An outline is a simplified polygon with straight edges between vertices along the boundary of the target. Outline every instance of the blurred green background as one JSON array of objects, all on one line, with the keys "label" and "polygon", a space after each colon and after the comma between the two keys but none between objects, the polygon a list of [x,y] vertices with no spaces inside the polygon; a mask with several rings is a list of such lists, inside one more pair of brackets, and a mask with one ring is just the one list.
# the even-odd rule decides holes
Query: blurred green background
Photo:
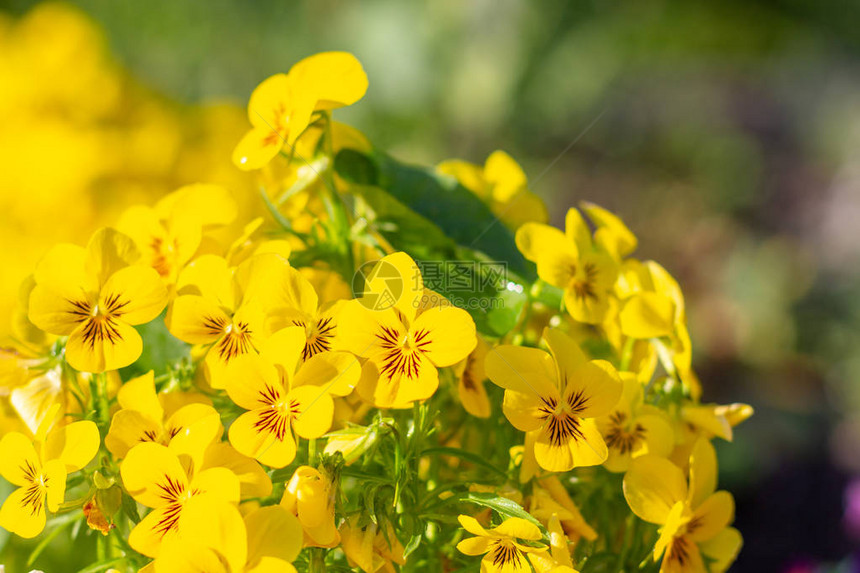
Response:
[{"label": "blurred green background", "polygon": [[[104,32],[112,56],[144,87],[181,103],[231,101],[241,107],[260,80],[315,52],[336,49],[354,52],[366,68],[371,85],[363,101],[337,115],[401,159],[432,164],[456,156],[480,164],[495,148],[507,150],[524,166],[534,190],[549,202],[554,223],[562,225],[565,209],[586,198],[616,211],[640,237],[640,257],[660,260],[679,280],[688,298],[695,362],[705,388],[705,401],[751,403],[757,414],[737,430],[734,445],[720,448],[721,484],[738,496],[737,527],[744,533],[745,547],[732,571],[856,570],[860,537],[860,490],[853,482],[860,473],[860,31],[860,3],[802,0],[692,1],[436,0],[428,3],[401,0],[213,1],[205,2],[86,0],[76,3]],[[36,2],[2,0],[0,9],[13,17],[25,14]]]}]

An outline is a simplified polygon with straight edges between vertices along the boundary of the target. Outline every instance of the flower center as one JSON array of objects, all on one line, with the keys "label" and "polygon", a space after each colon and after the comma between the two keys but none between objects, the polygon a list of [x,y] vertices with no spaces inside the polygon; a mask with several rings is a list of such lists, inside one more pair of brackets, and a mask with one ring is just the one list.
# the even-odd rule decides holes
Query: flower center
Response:
[{"label": "flower center", "polygon": [[594,264],[590,263],[586,263],[582,265],[571,265],[569,272],[571,277],[570,279],[569,288],[575,295],[579,299],[583,301],[588,299],[597,300],[596,281],[598,270]]},{"label": "flower center", "polygon": [[380,345],[384,352],[380,374],[391,380],[398,375],[403,375],[410,379],[417,379],[419,372],[422,356],[427,350],[427,346],[431,341],[428,331],[420,330],[413,333],[403,333],[391,328],[382,326],[376,335]]},{"label": "flower center", "polygon": [[521,551],[509,540],[497,540],[491,554],[493,563],[497,567],[502,568],[509,564],[514,564],[515,569],[519,569],[522,565],[523,555]]},{"label": "flower center", "polygon": [[306,336],[306,343],[302,352],[302,360],[305,361],[317,354],[331,349],[333,340],[335,333],[335,325],[331,317],[324,317],[314,321],[306,321],[297,319],[293,321],[294,324],[305,328]]},{"label": "flower center", "polygon": [[627,419],[627,415],[625,412],[617,411],[610,416],[610,429],[605,439],[608,447],[619,450],[621,454],[627,454],[632,452],[644,439],[646,434],[646,430],[640,423],[632,424]]}]

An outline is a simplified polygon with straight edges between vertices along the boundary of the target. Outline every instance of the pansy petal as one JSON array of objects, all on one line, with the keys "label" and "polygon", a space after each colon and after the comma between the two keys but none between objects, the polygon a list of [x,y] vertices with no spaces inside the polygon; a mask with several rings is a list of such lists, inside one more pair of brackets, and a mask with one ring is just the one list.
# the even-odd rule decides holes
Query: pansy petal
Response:
[{"label": "pansy petal", "polygon": [[170,438],[169,449],[178,456],[189,456],[194,462],[194,467],[199,468],[206,450],[208,446],[221,437],[223,430],[219,413],[210,405],[195,403],[186,405],[178,410],[169,418],[164,427],[165,431]]},{"label": "pansy petal", "polygon": [[318,438],[328,432],[331,427],[334,410],[334,405],[331,397],[324,389],[313,386],[301,386],[291,390],[288,396],[291,408],[295,408],[295,416],[292,423],[297,434],[302,437],[308,439]]},{"label": "pansy petal", "polygon": [[234,149],[232,156],[233,164],[243,170],[253,170],[260,169],[269,163],[281,150],[285,143],[283,135],[268,125],[262,125],[249,130]]},{"label": "pansy petal", "polygon": [[716,490],[717,482],[717,457],[713,446],[708,438],[700,437],[696,442],[690,455],[689,498],[690,506],[695,508]]},{"label": "pansy petal", "polygon": [[288,326],[277,331],[264,341],[260,349],[260,355],[266,360],[280,367],[289,378],[293,377],[302,358],[302,354],[306,341],[305,329],[298,326]]},{"label": "pansy petal", "polygon": [[177,338],[191,344],[206,344],[214,342],[220,338],[224,333],[231,320],[221,307],[199,295],[184,295],[176,298],[171,305],[165,321],[169,331]]},{"label": "pansy petal", "polygon": [[99,286],[103,286],[115,272],[136,262],[140,256],[134,241],[129,237],[112,228],[102,228],[95,232],[90,239],[87,246],[87,254],[85,265],[87,273],[96,277]]},{"label": "pansy petal", "polygon": [[[233,472],[226,468],[218,467],[205,469],[199,472],[192,478],[189,488],[195,492],[194,496],[211,496],[213,500],[218,500],[227,502],[238,503],[240,499],[240,486],[239,481]],[[211,500],[207,503],[213,503]]]},{"label": "pansy petal", "polygon": [[43,457],[49,460],[57,459],[63,462],[69,473],[77,471],[84,467],[95,457],[100,445],[100,436],[98,428],[94,422],[87,420],[83,420],[55,429],[48,434]]},{"label": "pansy petal", "polygon": [[132,326],[120,320],[104,318],[100,319],[89,319],[71,333],[66,346],[66,358],[69,364],[77,370],[84,372],[98,373],[122,368],[134,362],[141,355],[143,344],[140,335]]},{"label": "pansy petal", "polygon": [[644,339],[657,338],[670,335],[673,331],[675,323],[675,305],[669,297],[660,293],[650,292],[642,292],[634,295],[625,302],[619,314],[619,319],[622,333],[626,336],[637,339]]},{"label": "pansy petal", "polygon": [[117,396],[117,400],[122,409],[129,409],[138,411],[148,416],[153,420],[158,421],[162,420],[164,411],[156,392],[154,380],[154,372],[151,370],[145,374],[132,379],[125,383],[119,390]]},{"label": "pansy petal", "polygon": [[730,524],[734,517],[734,500],[730,493],[723,491],[717,491],[706,499],[695,509],[693,517],[687,527],[691,538],[698,542],[704,541],[712,538]]},{"label": "pansy petal", "polygon": [[128,537],[129,545],[139,553],[154,558],[158,556],[164,542],[170,543],[178,532],[178,522],[181,512],[172,507],[157,507],[151,511],[133,528]]},{"label": "pansy petal", "polygon": [[299,61],[290,70],[288,75],[293,92],[306,91],[312,94],[317,109],[332,109],[353,104],[364,96],[368,85],[367,77],[358,59],[348,52],[331,51],[316,54]]},{"label": "pansy petal", "polygon": [[312,357],[302,365],[293,382],[294,386],[299,386],[308,384],[323,387],[325,391],[334,396],[345,396],[349,394],[358,382],[361,374],[361,364],[355,356],[348,352],[328,351],[316,355]]},{"label": "pansy petal", "polygon": [[546,328],[543,333],[543,338],[547,344],[558,369],[558,379],[563,381],[569,378],[581,367],[587,363],[587,358],[577,343],[567,334],[558,329],[550,328]]},{"label": "pansy petal", "polygon": [[121,316],[123,321],[134,325],[146,323],[157,317],[167,304],[167,290],[157,272],[150,267],[139,265],[132,265],[119,270],[110,277],[102,288],[100,300],[100,308],[103,304],[108,312],[116,316]]},{"label": "pansy petal", "polygon": [[22,487],[15,490],[7,497],[0,509],[0,527],[21,537],[27,539],[35,537],[45,528],[46,516],[44,502],[41,494],[35,505],[31,502],[27,488]]},{"label": "pansy petal", "polygon": [[259,560],[265,557],[274,558],[289,562],[294,560],[298,555],[302,547],[302,527],[297,518],[281,506],[275,505],[257,509],[245,516],[245,523],[249,542],[248,551],[248,564],[252,566]]},{"label": "pansy petal", "polygon": [[466,515],[458,515],[458,521],[465,530],[473,535],[481,537],[495,537],[490,533],[474,518]]},{"label": "pansy petal", "polygon": [[473,556],[482,555],[488,552],[490,548],[491,539],[484,537],[473,537],[462,540],[457,545],[457,550],[466,555]]},{"label": "pansy petal", "polygon": [[130,450],[121,464],[120,471],[125,489],[138,502],[149,507],[160,507],[168,503],[165,497],[165,491],[185,491],[188,486],[187,475],[175,454],[169,451],[167,447],[153,443],[141,443]]},{"label": "pansy petal", "polygon": [[410,332],[412,343],[417,348],[424,352],[426,357],[438,367],[450,366],[466,358],[474,349],[477,343],[475,322],[466,311],[456,307],[432,307],[419,315],[415,321]]},{"label": "pansy petal", "polygon": [[527,520],[520,518],[513,517],[507,519],[499,526],[492,530],[498,535],[533,541],[541,539],[542,535],[539,528],[533,523]]},{"label": "pansy petal", "polygon": [[673,506],[678,502],[687,500],[687,483],[681,470],[667,459],[652,455],[646,455],[632,460],[630,468],[624,477],[623,486],[623,491],[632,511],[640,518],[651,523],[664,524]]},{"label": "pansy petal", "polygon": [[555,441],[545,427],[537,435],[537,440],[534,447],[534,454],[539,466],[548,471],[559,472],[570,471],[575,465],[571,448],[568,441]]},{"label": "pansy petal", "polygon": [[61,460],[51,460],[45,463],[43,470],[47,507],[50,512],[56,512],[64,501],[66,485],[67,471],[65,466]]},{"label": "pansy petal", "polygon": [[602,464],[607,459],[608,453],[608,449],[593,419],[581,419],[579,425],[579,434],[569,442],[573,460],[575,467],[582,467]]},{"label": "pansy petal", "polygon": [[23,434],[18,432],[8,432],[0,441],[0,474],[11,483],[18,486],[23,486],[29,483],[29,476],[39,471],[41,467],[39,457],[33,445],[33,441]]},{"label": "pansy petal", "polygon": [[141,442],[150,441],[156,441],[160,436],[162,429],[160,424],[141,412],[134,410],[123,409],[113,415],[108,433],[104,441],[107,448],[116,459],[123,459],[130,449]]},{"label": "pansy petal", "polygon": [[82,322],[90,316],[92,303],[92,296],[82,292],[78,292],[73,295],[68,295],[44,285],[36,285],[31,292],[29,299],[29,320],[38,328],[52,334],[61,335],[68,335]]},{"label": "pansy petal", "polygon": [[554,383],[556,372],[551,356],[542,350],[510,345],[502,345],[489,349],[485,361],[485,369],[487,377],[494,383],[503,388],[525,393],[531,392],[540,395],[548,395],[559,393]]},{"label": "pansy petal", "polygon": [[202,470],[211,467],[223,467],[234,473],[239,480],[241,498],[261,498],[271,495],[273,486],[270,478],[257,461],[240,453],[227,442],[216,442],[209,446],[205,454]]},{"label": "pansy petal", "polygon": [[710,567],[711,573],[722,573],[727,570],[737,556],[743,544],[742,536],[738,530],[731,527],[724,529],[716,535],[710,539],[699,543],[699,547],[703,555],[711,558]]},{"label": "pansy petal", "polygon": [[552,249],[554,245],[558,245],[566,243],[570,243],[563,232],[551,226],[538,223],[526,223],[517,230],[516,237],[516,243],[518,248],[525,258],[536,263],[540,254]]},{"label": "pansy petal", "polygon": [[296,443],[291,431],[287,428],[280,438],[273,432],[262,429],[259,423],[266,412],[265,410],[256,410],[244,413],[233,422],[229,429],[229,441],[237,451],[245,455],[256,459],[265,465],[276,468],[284,467],[295,459],[296,451]]},{"label": "pansy petal", "polygon": [[514,427],[519,430],[528,432],[540,428],[543,424],[545,414],[541,409],[546,407],[546,402],[539,396],[533,392],[519,392],[511,390],[506,390],[504,394],[503,411],[506,417]]},{"label": "pansy petal", "polygon": [[284,397],[286,393],[279,374],[275,367],[257,355],[247,354],[238,357],[231,363],[225,374],[226,390],[231,399],[235,403],[246,410],[253,410],[263,406],[272,405]]},{"label": "pansy petal", "polygon": [[337,347],[361,357],[368,357],[379,351],[380,342],[385,330],[394,333],[399,337],[405,334],[405,328],[393,309],[389,308],[385,310],[375,311],[364,306],[364,300],[352,300],[343,305],[339,318],[339,323],[337,335]]},{"label": "pansy petal", "polygon": [[578,416],[590,418],[606,415],[617,405],[622,393],[623,384],[617,371],[609,362],[602,360],[594,360],[583,365],[567,377],[564,398],[575,411]]},{"label": "pansy petal", "polygon": [[196,259],[183,269],[178,278],[176,288],[179,295],[192,294],[202,296],[219,307],[226,309],[235,310],[237,303],[237,290],[233,280],[233,272],[224,258],[210,254],[205,254]]}]

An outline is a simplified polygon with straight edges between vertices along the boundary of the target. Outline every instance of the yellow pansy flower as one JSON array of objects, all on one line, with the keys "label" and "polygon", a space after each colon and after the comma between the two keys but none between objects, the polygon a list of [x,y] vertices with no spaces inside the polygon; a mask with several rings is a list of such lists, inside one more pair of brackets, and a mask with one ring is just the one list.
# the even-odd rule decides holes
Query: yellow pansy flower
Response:
[{"label": "yellow pansy flower", "polygon": [[320,353],[333,350],[337,328],[337,316],[344,301],[338,301],[320,306],[319,297],[314,287],[301,271],[290,266],[278,264],[269,257],[266,271],[261,271],[268,277],[265,285],[256,291],[256,296],[268,310],[267,327],[273,332],[289,326],[297,326],[305,329],[306,341],[301,353],[301,360],[306,361]]},{"label": "yellow pansy flower", "polygon": [[160,314],[167,302],[167,291],[158,274],[150,267],[135,263],[140,257],[132,239],[112,229],[106,228],[95,232],[86,249],[69,243],[56,246],[40,261],[34,276],[36,284],[30,296],[29,317],[36,326],[52,334],[68,336],[65,352],[66,359],[70,365],[80,371],[99,372],[121,368],[135,362],[142,350],[142,339],[133,326],[151,321]]},{"label": "yellow pansy flower", "polygon": [[484,363],[490,346],[479,335],[476,347],[465,360],[454,366],[454,370],[458,381],[458,396],[465,410],[472,415],[481,418],[489,418],[491,411],[490,403],[484,385],[486,378]]},{"label": "yellow pansy flower", "polygon": [[191,260],[200,247],[204,231],[210,228],[229,224],[236,216],[236,205],[229,193],[218,185],[195,184],[181,188],[162,199],[155,207],[139,205],[128,208],[119,219],[116,227],[135,241],[145,263],[152,267],[166,280],[173,284],[184,265]]},{"label": "yellow pansy flower", "polygon": [[603,466],[612,472],[623,472],[627,470],[631,459],[647,454],[665,457],[671,453],[675,443],[675,437],[671,424],[663,411],[655,407],[644,404],[643,387],[634,374],[625,372],[620,374],[623,384],[623,390],[621,398],[611,413],[597,420],[598,428],[603,436],[609,451],[609,455]]},{"label": "yellow pansy flower", "polygon": [[229,396],[239,406],[248,410],[232,423],[229,430],[229,441],[238,451],[271,467],[284,467],[295,459],[296,445],[294,434],[307,439],[319,438],[331,428],[334,408],[332,396],[355,382],[361,373],[355,357],[351,357],[352,363],[330,363],[326,352],[296,368],[305,341],[303,328],[291,327],[277,332],[265,342],[259,355],[248,354],[237,359],[228,371],[226,389]]},{"label": "yellow pansy flower", "polygon": [[97,453],[100,442],[98,427],[92,421],[81,421],[56,428],[44,436],[38,436],[35,445],[32,439],[18,432],[7,433],[0,441],[0,475],[15,486],[20,486],[7,497],[0,509],[0,527],[25,538],[35,537],[45,528],[47,510],[55,513],[64,500],[67,474],[84,468]]},{"label": "yellow pansy flower", "polygon": [[540,198],[529,190],[526,176],[522,169],[512,157],[503,151],[497,150],[490,154],[483,167],[461,160],[445,160],[436,167],[438,172],[455,177],[459,183],[471,191],[489,206],[492,212],[509,228],[515,229],[527,222],[547,223],[548,215],[546,207]]},{"label": "yellow pansy flower", "polygon": [[516,428],[527,433],[536,432],[534,448],[535,458],[541,467],[549,471],[567,471],[575,467],[603,464],[609,453],[594,419],[608,414],[618,401],[622,390],[622,383],[614,367],[604,360],[588,360],[579,347],[571,338],[559,330],[546,329],[543,335],[551,354],[539,349],[505,345],[492,349],[486,359],[486,371],[491,381],[505,389],[503,408],[506,417]]},{"label": "yellow pansy flower", "polygon": [[380,528],[378,524],[372,522],[363,527],[359,526],[359,516],[357,515],[345,521],[340,528],[341,540],[341,547],[344,552],[351,567],[357,567],[366,573],[397,573],[394,564],[405,565],[406,561],[403,555],[404,549],[394,533],[393,528],[389,525],[385,534]]},{"label": "yellow pansy flower", "polygon": [[204,498],[207,503],[227,502],[238,503],[240,496],[240,486],[237,478],[229,469],[218,467],[197,471],[182,464],[180,458],[164,445],[149,442],[138,444],[128,452],[120,467],[124,488],[138,503],[153,509],[133,528],[127,541],[135,550],[150,557],[157,557],[163,542],[177,533],[179,521],[186,503],[194,497]]},{"label": "yellow pansy flower", "polygon": [[[653,551],[655,561],[662,557],[661,573],[702,572],[721,573],[726,570],[737,554],[743,541],[737,529],[729,527],[734,515],[734,500],[727,491],[716,491],[717,477],[716,455],[709,441],[703,438],[697,441],[690,458],[689,483],[680,469],[667,459],[652,455],[646,455],[633,460],[623,482],[623,491],[632,511],[643,520],[660,526],[660,536]],[[713,561],[706,569],[704,556]]]},{"label": "yellow pansy flower", "polygon": [[366,359],[377,368],[378,377],[371,389],[372,402],[379,407],[404,407],[414,401],[426,399],[433,395],[438,387],[438,368],[452,365],[465,359],[477,344],[475,323],[467,312],[449,304],[439,304],[425,309],[421,306],[426,296],[421,273],[415,262],[405,253],[399,252],[382,258],[369,274],[368,290],[361,299],[350,301],[344,305],[339,318],[338,338],[340,347]]},{"label": "yellow pansy flower", "polygon": [[610,294],[618,273],[617,265],[611,256],[594,243],[587,225],[577,209],[569,209],[566,218],[566,229],[564,233],[553,227],[537,223],[527,223],[518,229],[516,236],[517,246],[526,259],[536,263],[539,277],[546,282],[564,290],[564,306],[573,318],[580,322],[595,324],[602,322],[609,308]]},{"label": "yellow pansy flower", "polygon": [[266,277],[255,271],[257,262],[266,257],[273,257],[285,265],[290,264],[278,255],[266,254],[252,257],[235,269],[228,267],[226,259],[213,255],[203,255],[188,265],[180,274],[177,284],[177,296],[171,304],[166,319],[167,327],[174,336],[188,343],[208,346],[204,362],[209,382],[213,388],[224,388],[226,370],[231,361],[248,353],[255,353],[265,337],[265,313],[253,295],[248,293],[254,280],[265,281]]},{"label": "yellow pansy flower", "polygon": [[250,170],[262,168],[286,146],[292,146],[311,122],[314,112],[329,110],[350,105],[362,98],[368,86],[366,74],[357,59],[351,54],[344,52],[323,52],[304,59],[294,65],[287,74],[277,74],[263,81],[252,93],[248,107],[248,117],[253,127],[240,141],[233,152],[233,162],[241,169]]},{"label": "yellow pansy flower", "polygon": [[534,542],[543,538],[540,530],[534,523],[520,518],[509,518],[496,528],[487,530],[473,517],[461,515],[457,518],[464,529],[475,536],[459,542],[456,549],[469,556],[484,555],[481,564],[481,573],[531,573],[531,568],[527,557],[529,553],[545,550],[546,546],[524,545],[520,540]]},{"label": "yellow pansy flower", "polygon": [[165,541],[161,551],[154,563],[154,573],[296,573],[291,563],[297,556],[301,548],[301,527],[295,517],[277,505],[253,509],[243,516],[233,504],[222,502],[209,502],[195,498],[186,503],[178,524],[178,533]]},{"label": "yellow pansy flower", "polygon": [[336,547],[340,542],[340,536],[335,523],[335,494],[336,490],[334,484],[317,469],[307,466],[300,466],[294,473],[287,485],[281,500],[280,505],[297,517],[302,526],[304,533],[304,547]]},{"label": "yellow pansy flower", "polygon": [[[166,446],[178,456],[187,455],[198,466],[207,447],[214,441],[219,439],[223,431],[219,413],[209,404],[190,402],[172,412],[167,416],[155,390],[154,376],[151,370],[146,374],[129,381],[120,388],[117,397],[121,408],[113,415],[109,431],[105,439],[105,446],[118,459],[122,459],[132,447],[142,442],[155,442]],[[195,400],[190,395],[187,400]]]}]

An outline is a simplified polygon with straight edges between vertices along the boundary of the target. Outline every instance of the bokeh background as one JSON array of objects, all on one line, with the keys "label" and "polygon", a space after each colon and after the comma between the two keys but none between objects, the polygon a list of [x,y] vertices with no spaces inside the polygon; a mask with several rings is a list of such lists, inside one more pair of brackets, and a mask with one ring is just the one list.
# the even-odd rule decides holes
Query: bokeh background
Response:
[{"label": "bokeh background", "polygon": [[561,225],[566,209],[580,200],[591,200],[618,212],[640,237],[640,257],[660,260],[680,281],[688,299],[695,362],[709,402],[750,402],[757,414],[737,430],[734,445],[721,448],[721,485],[737,494],[737,522],[746,542],[733,572],[860,571],[860,129],[860,3],[801,0],[653,0],[644,2],[541,0],[363,0],[136,2],[83,0],[76,5],[0,0],[0,314],[8,316],[18,284],[49,245],[58,241],[83,241],[98,223],[114,220],[121,207],[199,180],[220,183],[249,198],[246,210],[256,209],[248,180],[228,161],[232,147],[248,126],[243,107],[258,81],[317,51],[341,49],[355,53],[365,66],[371,85],[363,101],[337,115],[401,159],[432,164],[454,156],[480,163],[495,149],[507,150],[525,167],[533,190],[548,200],[554,222]]}]

